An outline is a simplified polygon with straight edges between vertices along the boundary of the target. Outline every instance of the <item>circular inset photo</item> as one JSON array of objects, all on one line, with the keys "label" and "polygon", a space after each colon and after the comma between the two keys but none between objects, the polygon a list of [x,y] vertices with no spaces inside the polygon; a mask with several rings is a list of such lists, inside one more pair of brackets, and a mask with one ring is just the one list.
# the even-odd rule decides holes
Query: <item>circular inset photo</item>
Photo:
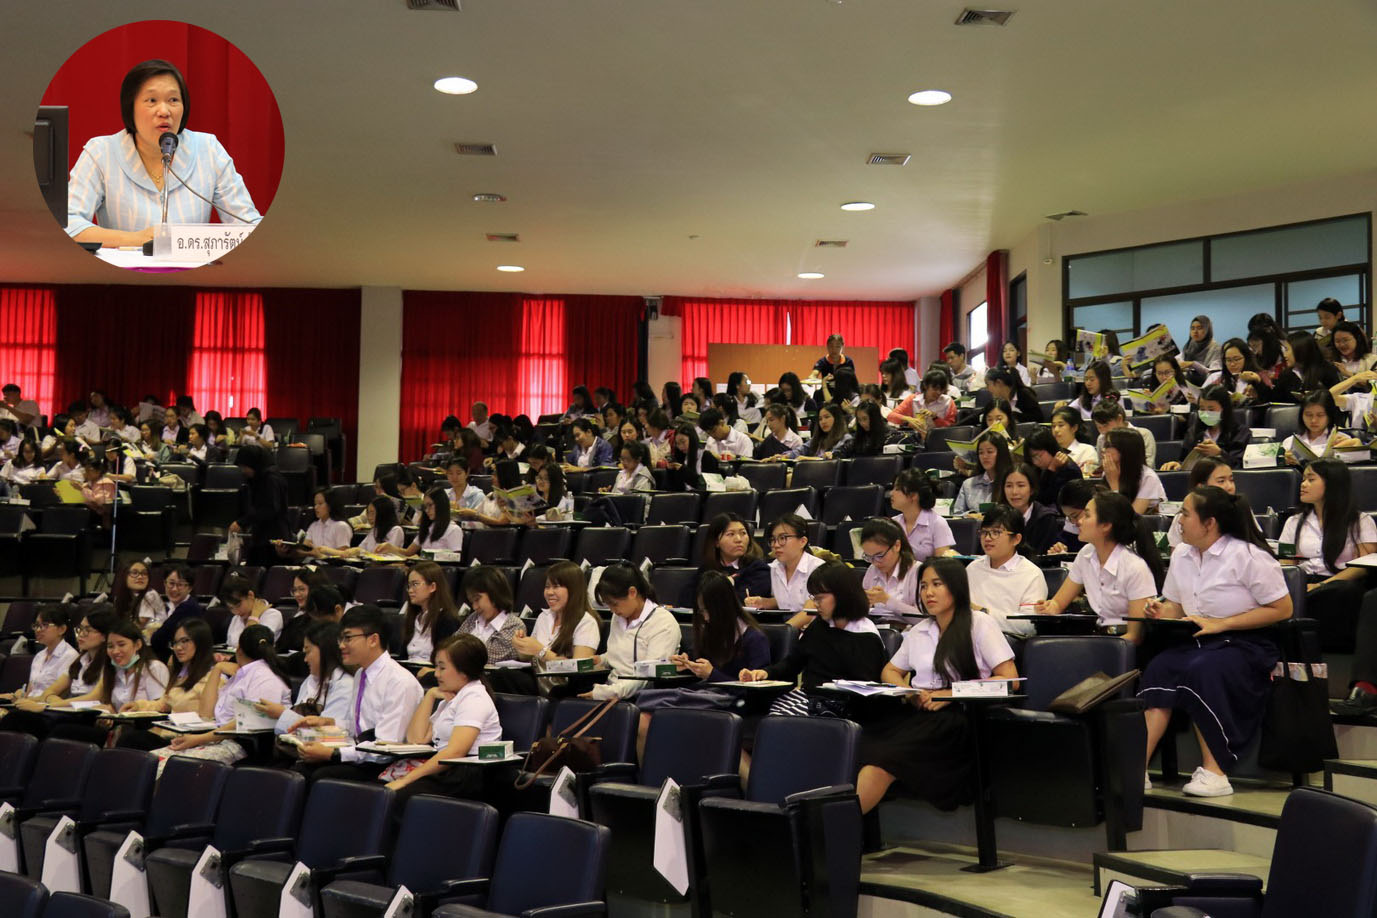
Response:
[{"label": "circular inset photo", "polygon": [[216,261],[243,243],[261,221],[277,192],[284,158],[284,136],[279,108],[268,82],[244,53],[216,33],[183,22],[154,20],[126,24],[93,38],[74,52],[47,86],[36,119],[34,158],[39,187],[65,234],[105,262],[121,268],[157,272],[185,270]]}]

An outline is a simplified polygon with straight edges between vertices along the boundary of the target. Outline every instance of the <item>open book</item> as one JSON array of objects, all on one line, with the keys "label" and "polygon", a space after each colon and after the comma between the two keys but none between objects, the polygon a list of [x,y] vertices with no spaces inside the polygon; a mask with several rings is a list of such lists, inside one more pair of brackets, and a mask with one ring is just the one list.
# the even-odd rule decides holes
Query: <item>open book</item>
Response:
[{"label": "open book", "polygon": [[1179,350],[1166,326],[1159,326],[1140,337],[1125,342],[1122,346],[1122,353],[1129,368],[1136,371],[1152,364],[1159,356],[1176,354]]},{"label": "open book", "polygon": [[1132,400],[1134,407],[1141,410],[1151,407],[1160,411],[1165,411],[1178,391],[1185,391],[1172,379],[1160,385],[1157,389],[1150,391],[1143,389],[1126,389],[1124,395]]},{"label": "open book", "polygon": [[494,488],[492,494],[500,502],[507,513],[512,516],[523,516],[529,513],[538,513],[546,508],[547,504],[537,491],[533,485],[527,484],[511,489]]},{"label": "open book", "polygon": [[1339,447],[1335,445],[1339,440],[1349,439],[1349,435],[1336,428],[1330,434],[1323,448],[1318,453],[1297,434],[1291,438],[1292,444],[1288,452],[1303,464],[1321,458],[1336,458],[1348,463],[1364,461],[1370,456],[1370,447],[1360,443],[1355,446]]}]

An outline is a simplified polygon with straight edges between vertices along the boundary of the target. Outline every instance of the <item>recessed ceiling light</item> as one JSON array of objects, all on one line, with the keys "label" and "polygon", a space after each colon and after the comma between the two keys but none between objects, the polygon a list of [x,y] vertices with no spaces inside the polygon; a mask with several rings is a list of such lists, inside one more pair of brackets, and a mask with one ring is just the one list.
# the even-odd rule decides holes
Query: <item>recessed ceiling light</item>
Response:
[{"label": "recessed ceiling light", "polygon": [[466,78],[454,76],[437,79],[433,84],[435,89],[442,93],[456,95],[473,93],[478,87],[476,82]]},{"label": "recessed ceiling light", "polygon": [[912,104],[922,106],[935,106],[945,104],[951,101],[952,97],[950,93],[940,90],[924,90],[912,93],[908,97],[908,101]]},{"label": "recessed ceiling light", "polygon": [[815,272],[802,272],[796,276],[800,279],[806,279],[810,280],[815,279],[821,279],[825,276],[823,273]]},{"label": "recessed ceiling light", "polygon": [[499,203],[508,201],[505,195],[497,193],[477,193],[472,196],[472,200],[476,202]]},{"label": "recessed ceiling light", "polygon": [[497,265],[497,270],[502,272],[513,273],[523,272],[526,269],[522,266],[514,265]]},{"label": "recessed ceiling light", "polygon": [[856,212],[867,211],[875,209],[876,204],[869,202],[856,201],[845,203],[839,206],[843,211]]}]

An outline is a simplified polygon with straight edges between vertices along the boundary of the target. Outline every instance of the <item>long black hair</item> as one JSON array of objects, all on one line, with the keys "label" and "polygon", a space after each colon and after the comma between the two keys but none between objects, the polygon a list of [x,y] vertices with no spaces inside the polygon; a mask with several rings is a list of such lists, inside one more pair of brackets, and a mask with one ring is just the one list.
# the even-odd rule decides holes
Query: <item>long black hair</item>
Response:
[{"label": "long black hair", "polygon": [[896,569],[899,580],[905,577],[916,562],[910,543],[900,526],[891,519],[882,517],[867,519],[861,527],[860,542],[875,541],[884,544],[887,549],[899,545],[899,558]]},{"label": "long black hair", "polygon": [[965,566],[957,559],[933,556],[926,560],[919,569],[919,580],[931,569],[947,588],[953,599],[953,612],[947,628],[941,634],[934,652],[932,669],[945,686],[954,681],[979,678],[979,668],[976,659],[971,631],[973,614],[970,605],[970,587]]},{"label": "long black hair", "polygon": [[1324,386],[1325,378],[1331,367],[1314,338],[1309,332],[1297,331],[1287,335],[1287,341],[1291,349],[1294,360],[1294,369],[1300,375],[1304,390],[1310,390]]},{"label": "long black hair", "polygon": [[[103,639],[99,646],[91,652],[91,659],[83,671],[81,667],[81,655],[77,657],[69,667],[68,672],[69,680],[79,680],[85,683],[92,683],[103,675],[108,663],[106,645]],[[110,604],[104,604],[89,611],[83,617],[89,628],[107,637],[119,621]],[[79,623],[81,619],[73,613],[73,619]]]},{"label": "long black hair", "polygon": [[[1220,405],[1220,419],[1219,423],[1220,433],[1219,440],[1227,440],[1233,435],[1236,425],[1230,390],[1221,385],[1217,384],[1204,389],[1199,396],[1199,401],[1212,401]],[[1198,432],[1203,439],[1206,426],[1201,422],[1197,411],[1195,418],[1198,425]]]},{"label": "long black hair", "polygon": [[721,572],[707,571],[699,580],[696,599],[697,610],[693,620],[693,650],[696,657],[708,659],[714,666],[721,667],[735,658],[741,640],[748,630],[759,630],[753,615],[742,607],[731,579]]},{"label": "long black hair", "polygon": [[[1359,540],[1359,523],[1362,515],[1352,499],[1352,483],[1350,471],[1343,461],[1335,459],[1316,459],[1306,467],[1324,481],[1325,489],[1319,512],[1322,534],[1322,556],[1328,570],[1338,570],[1337,559],[1343,551],[1346,542],[1351,538],[1356,546]],[[1298,516],[1297,533],[1316,509],[1314,504],[1304,503]]]},{"label": "long black hair", "polygon": [[1257,357],[1251,349],[1245,340],[1235,337],[1225,341],[1221,347],[1221,374],[1219,382],[1231,393],[1237,388],[1238,377],[1230,373],[1227,362],[1227,351],[1232,348],[1238,350],[1244,358],[1244,363],[1240,372],[1253,372],[1266,381],[1266,385],[1270,388],[1270,373],[1262,368]]},{"label": "long black hair", "polygon": [[1321,407],[1325,412],[1327,419],[1326,430],[1330,431],[1339,426],[1341,418],[1340,411],[1332,395],[1328,389],[1322,387],[1310,392],[1302,399],[1298,415],[1298,433],[1303,432],[1308,436],[1308,430],[1304,422],[1304,414],[1307,407],[1314,405]]},{"label": "long black hair", "polygon": [[653,587],[639,568],[625,561],[621,561],[608,566],[604,569],[596,587],[595,598],[600,602],[606,604],[609,599],[621,599],[627,597],[633,588],[637,591],[638,595],[649,604],[655,604],[655,595]]},{"label": "long black hair", "polygon": [[434,517],[432,521],[423,511],[419,522],[418,537],[418,544],[437,540],[445,534],[451,522],[451,513],[449,500],[445,488],[436,486],[431,488],[426,497],[430,499],[434,507]]},{"label": "long black hair", "polygon": [[[855,408],[856,420],[853,434],[854,440],[854,454],[858,456],[882,456],[888,433],[887,426],[879,405],[873,402],[865,401]],[[865,413],[869,421],[869,430],[861,428],[859,417]]]},{"label": "long black hair", "polygon": [[380,544],[385,541],[391,530],[399,525],[398,521],[396,504],[393,498],[388,496],[381,496],[373,498],[371,504],[374,510],[374,525],[372,531],[375,541]]},{"label": "long black hair", "polygon": [[[1108,362],[1101,360],[1095,360],[1088,365],[1085,370],[1085,377],[1095,376],[1099,385],[1098,396],[1102,399],[1117,399],[1119,394],[1113,385],[1111,371]],[[1088,391],[1083,380],[1079,386],[1079,394],[1077,400],[1083,410],[1088,411],[1093,407],[1094,397]]]},{"label": "long black hair", "polygon": [[811,455],[821,456],[825,453],[833,450],[847,435],[847,417],[841,406],[834,402],[829,402],[819,407],[818,411],[819,417],[822,411],[827,411],[832,418],[832,429],[824,435],[819,424],[815,419],[807,452]]},{"label": "long black hair", "polygon": [[1110,525],[1109,537],[1116,545],[1124,545],[1141,557],[1147,564],[1153,576],[1156,587],[1160,590],[1165,578],[1165,569],[1151,529],[1146,520],[1136,514],[1129,499],[1117,492],[1104,490],[1096,492],[1091,499],[1095,506],[1095,515],[1098,522]]},{"label": "long black hair", "polygon": [[272,629],[258,623],[245,628],[240,636],[237,650],[252,662],[262,660],[273,674],[286,683],[288,678],[276,654]]},{"label": "long black hair", "polygon": [[1270,557],[1274,557],[1265,537],[1258,527],[1246,496],[1241,493],[1231,495],[1219,487],[1203,486],[1188,492],[1186,499],[1192,501],[1193,510],[1200,519],[1216,521],[1220,533],[1245,541],[1264,552]]},{"label": "long black hair", "polygon": [[318,620],[311,623],[306,630],[304,638],[317,648],[319,656],[319,672],[317,689],[310,701],[313,705],[323,706],[328,692],[328,686],[335,672],[344,670],[338,643],[340,628],[338,624],[331,620]]},{"label": "long black hair", "polygon": [[983,444],[988,442],[996,448],[996,461],[995,466],[990,472],[991,482],[1001,479],[1006,471],[1012,464],[1012,459],[1009,447],[1009,439],[997,432],[986,432],[977,439],[976,446],[976,475],[984,474],[984,469],[979,463],[979,447]]},{"label": "long black hair", "polygon": [[195,687],[211,670],[216,664],[213,650],[214,637],[210,627],[204,619],[196,617],[188,617],[179,623],[176,630],[182,631],[193,644],[195,651],[193,655],[170,680],[168,688],[178,687],[188,691]]},{"label": "long black hair", "polygon": [[1118,492],[1128,498],[1130,502],[1137,498],[1146,468],[1146,457],[1145,446],[1142,436],[1133,431],[1123,428],[1116,428],[1107,432],[1105,447],[1117,449],[1120,457],[1119,462],[1120,471]]}]

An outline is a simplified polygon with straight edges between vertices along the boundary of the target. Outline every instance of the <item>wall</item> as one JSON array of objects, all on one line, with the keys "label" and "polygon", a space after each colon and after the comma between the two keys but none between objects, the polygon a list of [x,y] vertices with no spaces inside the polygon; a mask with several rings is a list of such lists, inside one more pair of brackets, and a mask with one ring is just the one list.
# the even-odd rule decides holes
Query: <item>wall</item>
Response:
[{"label": "wall", "polygon": [[940,296],[921,297],[915,304],[917,311],[917,341],[912,365],[921,372],[928,364],[940,358],[940,350],[947,342],[939,341],[941,300]]},{"label": "wall", "polygon": [[682,318],[678,316],[659,316],[648,322],[647,381],[658,397],[665,382],[673,380],[679,381],[682,362]]},{"label": "wall", "polygon": [[376,465],[397,461],[400,425],[402,320],[402,290],[398,287],[363,287],[361,291],[360,326],[359,435],[357,439],[357,476],[362,480],[370,479]]},{"label": "wall", "polygon": [[[1043,225],[1010,249],[1009,277],[1027,271],[1029,303],[1029,342],[1036,346],[1062,334],[1062,290],[1061,259],[1067,255],[1223,233],[1372,211],[1372,202],[1377,200],[1377,170],[1353,175],[1218,198],[1179,203],[1146,210],[1070,219]],[[984,299],[982,271],[978,298],[971,306]]]}]

